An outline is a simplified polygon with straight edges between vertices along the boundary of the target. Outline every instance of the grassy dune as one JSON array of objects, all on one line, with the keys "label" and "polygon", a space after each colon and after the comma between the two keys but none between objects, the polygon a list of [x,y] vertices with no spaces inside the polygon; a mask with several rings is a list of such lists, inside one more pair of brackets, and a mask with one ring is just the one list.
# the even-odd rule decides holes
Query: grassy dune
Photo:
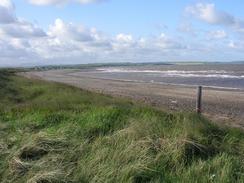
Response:
[{"label": "grassy dune", "polygon": [[217,182],[221,183],[226,182],[232,183],[237,182],[244,182],[244,134],[241,130],[218,127],[206,119],[195,114],[169,113],[161,111],[125,100],[92,93],[64,85],[25,79],[14,75],[8,71],[0,71],[0,182],[33,183],[58,183],[66,182],[75,183],[98,182],[159,182]]}]

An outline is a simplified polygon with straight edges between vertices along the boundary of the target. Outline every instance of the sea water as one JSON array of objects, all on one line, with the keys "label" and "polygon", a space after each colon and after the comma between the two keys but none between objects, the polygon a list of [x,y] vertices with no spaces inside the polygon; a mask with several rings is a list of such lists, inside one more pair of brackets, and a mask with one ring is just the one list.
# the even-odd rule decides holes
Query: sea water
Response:
[{"label": "sea water", "polygon": [[162,84],[167,84],[188,85],[192,86],[199,85],[211,87],[215,88],[244,89],[244,64],[200,64],[198,65],[156,65],[134,66],[110,67],[96,68],[95,70],[87,72],[88,76],[101,78],[106,79],[124,80],[128,81],[141,82],[148,82]]}]

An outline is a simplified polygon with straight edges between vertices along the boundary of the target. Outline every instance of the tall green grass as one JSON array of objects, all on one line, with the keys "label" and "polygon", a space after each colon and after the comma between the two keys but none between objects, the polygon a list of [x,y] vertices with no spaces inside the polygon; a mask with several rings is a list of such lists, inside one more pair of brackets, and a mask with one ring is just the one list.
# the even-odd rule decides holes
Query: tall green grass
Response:
[{"label": "tall green grass", "polygon": [[126,100],[98,94],[59,84],[21,78],[7,71],[0,71],[0,181],[1,182],[31,183],[62,182],[83,183],[90,182],[131,182],[135,183],[146,182],[214,182],[223,183],[244,182],[244,134],[242,130],[220,127],[215,125],[203,117],[192,113],[170,113],[162,111]]}]

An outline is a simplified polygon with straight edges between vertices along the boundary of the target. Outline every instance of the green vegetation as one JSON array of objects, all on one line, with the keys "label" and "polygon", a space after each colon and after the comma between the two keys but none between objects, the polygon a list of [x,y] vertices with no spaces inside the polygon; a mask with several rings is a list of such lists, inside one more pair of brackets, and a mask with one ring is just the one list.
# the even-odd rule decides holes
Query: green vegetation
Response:
[{"label": "green vegetation", "polygon": [[118,99],[85,91],[64,85],[20,78],[7,71],[0,71],[0,182],[5,183],[9,182],[20,183],[24,182],[33,183],[55,183],[66,182],[75,183],[98,182],[133,182],[137,183],[144,182],[200,182],[212,182],[225,183],[244,182],[244,133],[240,130],[234,129],[220,128],[202,117],[195,114],[171,113],[165,112],[149,107],[133,103],[124,99]]}]

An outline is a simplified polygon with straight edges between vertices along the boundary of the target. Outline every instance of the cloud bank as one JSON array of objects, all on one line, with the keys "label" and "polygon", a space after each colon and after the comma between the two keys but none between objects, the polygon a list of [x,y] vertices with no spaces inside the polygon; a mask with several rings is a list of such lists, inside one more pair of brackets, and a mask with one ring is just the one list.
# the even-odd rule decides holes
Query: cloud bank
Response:
[{"label": "cloud bank", "polygon": [[[94,28],[90,28],[70,22],[65,22],[61,19],[56,19],[49,27],[47,31],[26,20],[16,17],[14,5],[9,1],[5,0],[1,2],[1,13],[2,15],[0,25],[0,65],[15,64],[19,65],[28,63],[39,64],[51,64],[62,63],[69,64],[73,63],[102,62],[111,62],[136,61],[140,62],[145,61],[161,61],[162,56],[166,57],[169,56],[170,52],[180,52],[178,50],[183,50],[187,48],[182,42],[168,35],[162,34],[157,36],[136,38],[129,34],[119,33],[116,35],[109,35]],[[51,2],[55,3],[57,1],[42,1],[45,2]],[[79,1],[82,2],[89,2],[87,1]]]},{"label": "cloud bank", "polygon": [[[241,21],[228,13],[216,10],[215,4],[197,4],[186,7],[185,12],[193,16],[197,19],[213,26],[218,25],[218,29],[214,29],[203,31],[194,30],[194,23],[182,24],[179,29],[179,33],[172,35],[166,31],[156,35],[140,37],[135,37],[131,34],[119,33],[115,35],[110,35],[95,28],[90,28],[80,24],[75,24],[71,22],[66,22],[59,18],[53,21],[53,22],[46,31],[40,27],[26,20],[22,19],[15,14],[15,7],[10,0],[0,0],[0,66],[20,66],[31,65],[88,63],[101,62],[141,62],[180,61],[199,60],[216,61],[216,57],[222,60],[226,59],[226,54],[232,55],[236,54],[241,55],[244,50],[244,41],[235,38],[226,31],[224,27],[229,27],[234,31],[239,31],[241,34]],[[40,1],[34,1],[43,4],[54,4],[63,2],[67,3],[69,1],[45,0]],[[87,3],[95,1],[87,1],[80,0],[79,3]]]}]

